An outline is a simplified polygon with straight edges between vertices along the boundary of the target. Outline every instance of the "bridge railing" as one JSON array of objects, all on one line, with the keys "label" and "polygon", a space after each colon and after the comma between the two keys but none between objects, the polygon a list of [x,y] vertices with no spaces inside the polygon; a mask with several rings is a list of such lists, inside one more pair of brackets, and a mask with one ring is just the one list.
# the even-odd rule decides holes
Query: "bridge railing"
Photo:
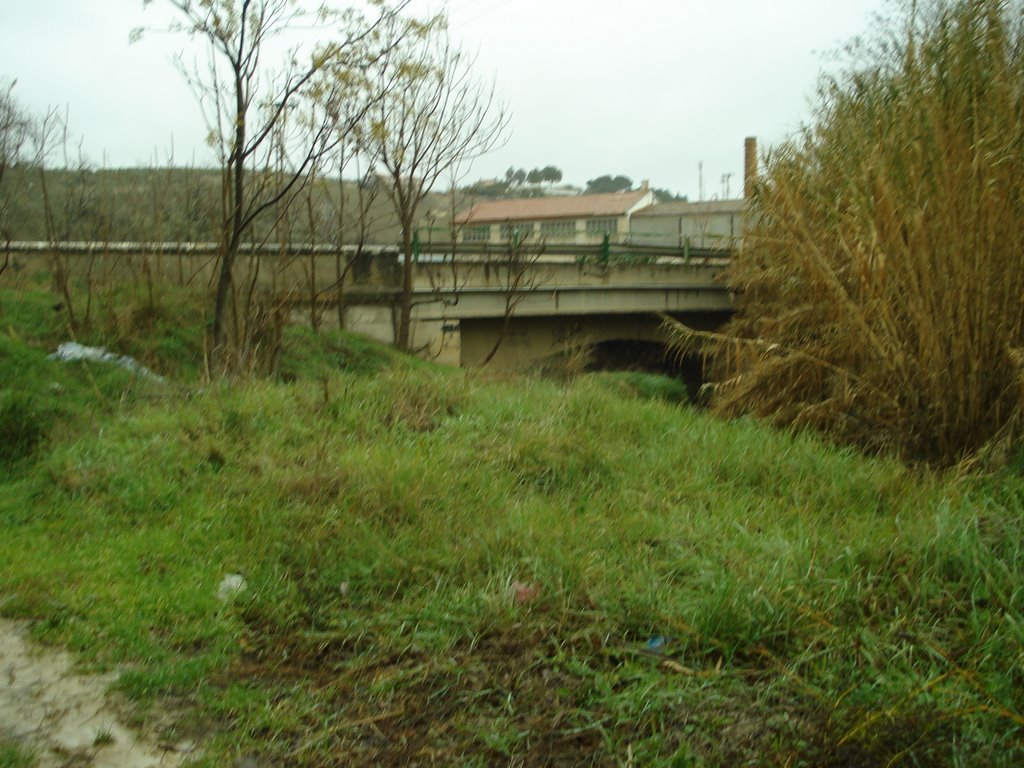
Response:
[{"label": "bridge railing", "polygon": [[739,248],[740,237],[704,233],[696,238],[688,235],[644,232],[626,232],[606,233],[602,236],[589,234],[582,243],[577,235],[565,239],[556,239],[533,228],[522,234],[515,230],[505,239],[467,242],[456,237],[454,245],[452,231],[446,227],[421,227],[415,231],[413,240],[414,254],[481,254],[498,257],[512,246],[534,253],[541,251],[547,254],[573,256],[582,260],[647,261],[664,258],[702,260],[727,258]]},{"label": "bridge railing", "polygon": [[467,242],[457,239],[453,244],[450,230],[437,228],[421,228],[414,233],[413,246],[415,255],[428,254],[440,254],[500,256],[511,248],[521,249],[525,252],[573,256],[581,260],[602,260],[646,261],[664,258],[671,259],[701,260],[728,258],[738,247],[739,239],[734,237],[702,237],[698,241],[686,236],[668,238],[659,234],[641,233],[607,233],[602,237],[583,242],[575,238],[560,240],[534,232],[520,236],[515,232],[508,239]]},{"label": "bridge railing", "polygon": [[[521,247],[543,255],[560,256],[571,256],[581,260],[595,261],[620,259],[645,260],[671,259],[676,260],[707,260],[729,258],[733,251],[716,248],[705,248],[651,245],[629,243],[623,244],[583,244],[564,242],[538,242],[524,243]],[[498,259],[509,253],[509,245],[505,243],[424,243],[419,245],[418,255],[478,256]]]},{"label": "bridge railing", "polygon": [[[137,241],[113,242],[91,241],[12,241],[0,245],[0,253],[43,254],[91,255],[96,254],[147,254],[205,256],[217,256],[222,246],[213,242],[159,242]],[[394,253],[398,251],[398,245],[357,245],[310,244],[243,243],[238,250],[244,255],[273,256],[285,256]]]},{"label": "bridge railing", "polygon": [[[609,240],[596,244],[582,244],[570,242],[552,242],[540,240],[522,244],[523,248],[553,256],[570,256],[583,260],[657,260],[661,259],[702,261],[729,258],[734,250],[726,248],[652,245],[632,242],[614,243]],[[217,256],[221,248],[217,243],[206,242],[12,241],[0,246],[0,253],[23,254],[63,254],[70,255],[135,254],[209,256]],[[266,257],[292,257],[314,255],[346,255],[399,253],[401,246],[392,244],[346,245],[320,244],[265,244],[251,243],[240,246],[240,254]],[[509,243],[455,243],[435,241],[415,241],[414,256],[473,257],[499,259],[508,253]]]}]

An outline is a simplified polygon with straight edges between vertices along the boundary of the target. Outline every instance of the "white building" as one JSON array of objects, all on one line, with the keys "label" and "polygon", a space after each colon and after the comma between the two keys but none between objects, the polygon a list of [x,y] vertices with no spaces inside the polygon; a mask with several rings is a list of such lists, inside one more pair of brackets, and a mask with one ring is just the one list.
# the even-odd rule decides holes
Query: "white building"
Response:
[{"label": "white building", "polygon": [[455,216],[455,223],[459,230],[459,240],[464,243],[505,242],[513,235],[522,239],[543,238],[550,242],[585,244],[600,244],[607,235],[612,242],[622,242],[628,240],[631,229],[631,218],[635,213],[652,205],[654,201],[653,193],[645,187],[638,191],[604,194],[496,200],[479,203]]},{"label": "white building", "polygon": [[744,231],[747,201],[742,199],[693,202],[673,202],[653,205],[631,215],[631,240],[634,244],[681,247],[687,245],[699,248],[734,248]]}]

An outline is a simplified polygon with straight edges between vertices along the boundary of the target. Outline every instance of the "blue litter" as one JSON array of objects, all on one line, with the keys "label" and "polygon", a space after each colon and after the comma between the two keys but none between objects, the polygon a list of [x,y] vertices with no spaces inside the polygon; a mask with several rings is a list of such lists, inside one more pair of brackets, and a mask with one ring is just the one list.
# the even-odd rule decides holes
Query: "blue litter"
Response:
[{"label": "blue litter", "polygon": [[657,635],[650,638],[647,642],[646,646],[648,651],[660,651],[669,641],[665,636]]}]

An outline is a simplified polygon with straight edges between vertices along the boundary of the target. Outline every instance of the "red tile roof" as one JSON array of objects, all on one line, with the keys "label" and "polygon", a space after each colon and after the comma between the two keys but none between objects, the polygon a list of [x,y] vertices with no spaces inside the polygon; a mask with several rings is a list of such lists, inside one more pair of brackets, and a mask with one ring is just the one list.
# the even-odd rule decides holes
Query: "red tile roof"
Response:
[{"label": "red tile roof", "polygon": [[455,219],[456,223],[476,222],[481,223],[517,220],[569,219],[625,215],[647,195],[648,191],[641,190],[632,192],[499,200],[479,203],[457,215]]}]

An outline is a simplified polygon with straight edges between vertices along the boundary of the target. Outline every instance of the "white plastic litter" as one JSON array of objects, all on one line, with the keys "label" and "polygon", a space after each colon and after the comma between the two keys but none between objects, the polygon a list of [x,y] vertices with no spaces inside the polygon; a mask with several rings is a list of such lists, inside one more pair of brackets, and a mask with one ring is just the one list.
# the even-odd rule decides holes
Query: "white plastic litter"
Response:
[{"label": "white plastic litter", "polygon": [[226,574],[218,586],[217,595],[218,599],[224,602],[229,602],[246,590],[247,584],[243,576],[239,574]]},{"label": "white plastic litter", "polygon": [[125,355],[118,355],[102,348],[85,346],[75,342],[65,342],[60,345],[55,353],[51,354],[49,358],[64,362],[83,361],[109,363],[119,366],[139,376],[156,381],[164,381],[162,377],[142,365],[132,357]]}]

